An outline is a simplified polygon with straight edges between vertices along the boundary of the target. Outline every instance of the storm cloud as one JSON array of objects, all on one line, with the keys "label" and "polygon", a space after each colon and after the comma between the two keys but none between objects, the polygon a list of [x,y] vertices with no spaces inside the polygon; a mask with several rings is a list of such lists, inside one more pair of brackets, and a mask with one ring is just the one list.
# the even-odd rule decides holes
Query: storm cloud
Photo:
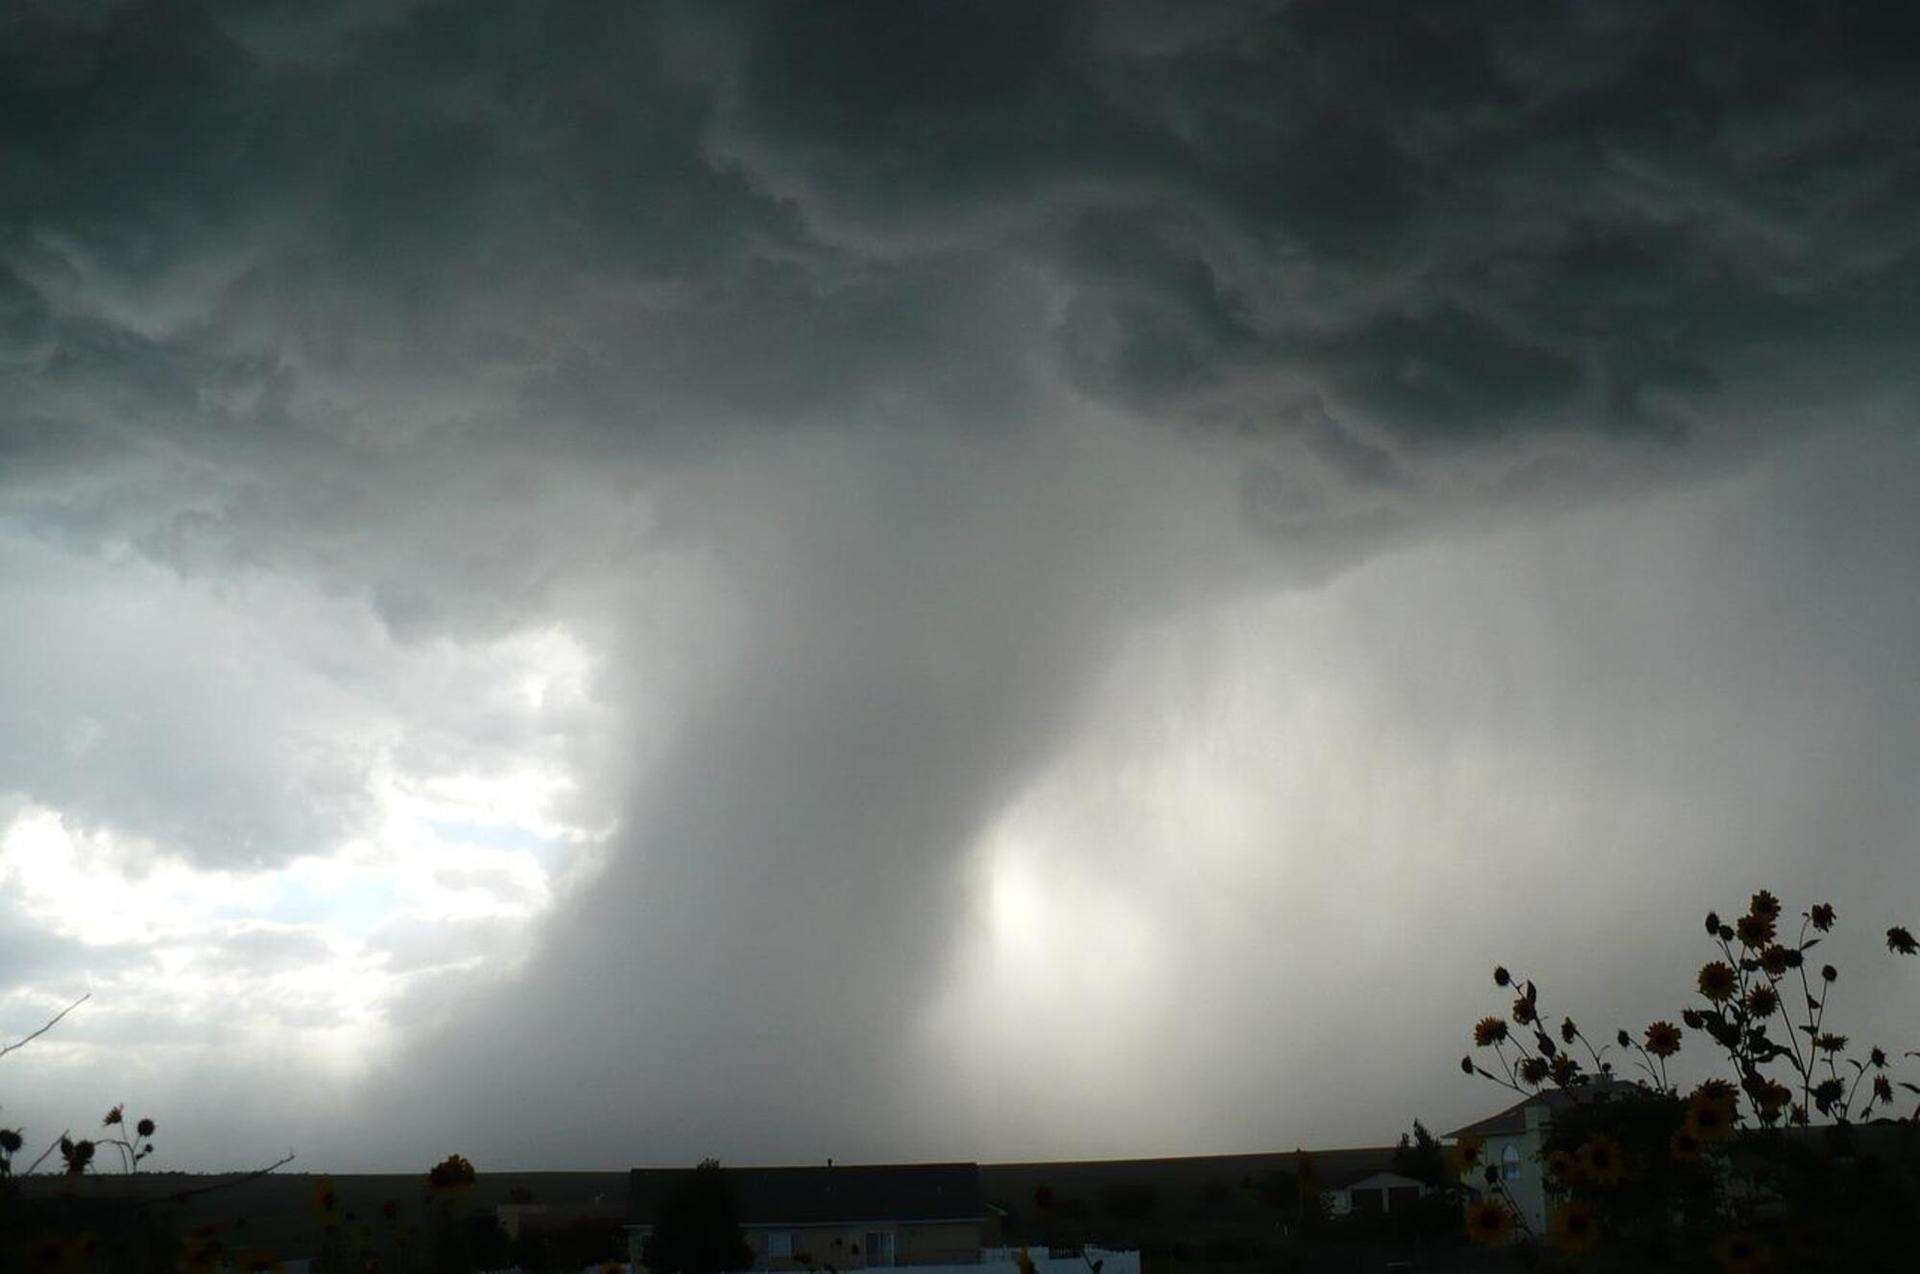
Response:
[{"label": "storm cloud", "polygon": [[23,1032],[84,989],[96,999],[25,1059],[3,1100],[36,1126],[149,1091],[185,1167],[277,1151],[291,1134],[320,1168],[410,1168],[456,1144],[484,1165],[1193,1152],[1374,1141],[1484,1104],[1451,1069],[1493,959],[1537,970],[1581,1018],[1674,1012],[1700,914],[1767,884],[1797,906],[1828,894],[1865,934],[1914,913],[1915,599],[1920,43],[1900,6],[1594,4],[1518,16],[1490,5],[1289,4],[26,4],[0,25],[0,834],[4,1023]]}]

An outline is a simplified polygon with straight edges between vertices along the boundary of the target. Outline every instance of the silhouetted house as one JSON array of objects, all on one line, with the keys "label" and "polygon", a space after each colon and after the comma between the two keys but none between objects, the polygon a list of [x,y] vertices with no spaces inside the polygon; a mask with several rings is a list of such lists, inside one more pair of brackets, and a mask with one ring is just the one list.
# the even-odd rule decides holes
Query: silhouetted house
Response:
[{"label": "silhouetted house", "polygon": [[1287,1170],[1303,1177],[1321,1195],[1331,1216],[1386,1213],[1412,1204],[1429,1192],[1429,1185],[1400,1171],[1396,1166],[1396,1146],[1328,1150],[1287,1156]]},{"label": "silhouetted house", "polygon": [[[1456,1142],[1468,1137],[1479,1138],[1483,1143],[1481,1162],[1497,1169],[1501,1187],[1513,1200],[1524,1222],[1537,1234],[1544,1234],[1550,1197],[1545,1184],[1543,1150],[1548,1129],[1556,1113],[1579,1101],[1609,1098],[1617,1093],[1639,1091],[1636,1085],[1617,1080],[1598,1080],[1579,1090],[1578,1099],[1563,1089],[1542,1090],[1494,1114],[1446,1134],[1447,1139]],[[1483,1178],[1475,1176],[1465,1183],[1480,1192],[1487,1188]]]},{"label": "silhouetted house", "polygon": [[[755,1270],[821,1270],[829,1264],[841,1270],[893,1266],[976,1264],[987,1238],[990,1213],[975,1163],[725,1169],[739,1222],[754,1253]],[[661,1204],[685,1169],[634,1169],[630,1175],[628,1242],[637,1265]]]}]

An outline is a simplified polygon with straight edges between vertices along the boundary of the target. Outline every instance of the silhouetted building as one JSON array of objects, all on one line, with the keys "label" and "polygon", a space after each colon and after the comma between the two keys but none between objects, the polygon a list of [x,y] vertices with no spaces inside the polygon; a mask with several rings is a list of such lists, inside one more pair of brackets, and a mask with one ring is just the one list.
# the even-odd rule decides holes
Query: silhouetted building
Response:
[{"label": "silhouetted building", "polygon": [[[893,1266],[978,1264],[990,1214],[982,1193],[978,1167],[970,1163],[724,1169],[738,1218],[759,1270],[852,1269]],[[685,1169],[635,1169],[630,1174],[628,1244],[637,1265],[662,1204]]]}]

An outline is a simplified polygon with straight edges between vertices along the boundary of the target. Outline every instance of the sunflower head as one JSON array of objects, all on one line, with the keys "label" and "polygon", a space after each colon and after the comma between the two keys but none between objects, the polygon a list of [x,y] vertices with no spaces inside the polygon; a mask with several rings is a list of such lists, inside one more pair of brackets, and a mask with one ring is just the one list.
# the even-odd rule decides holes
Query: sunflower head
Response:
[{"label": "sunflower head", "polygon": [[1731,999],[1738,989],[1738,978],[1734,969],[1723,961],[1713,961],[1702,967],[1698,974],[1697,983],[1699,991],[1706,999],[1718,1003]]},{"label": "sunflower head", "polygon": [[1735,924],[1735,932],[1742,944],[1752,950],[1760,950],[1773,941],[1776,930],[1774,917],[1750,914],[1739,919]]},{"label": "sunflower head", "polygon": [[1468,1236],[1475,1242],[1489,1246],[1501,1246],[1511,1241],[1516,1230],[1512,1211],[1505,1204],[1492,1200],[1484,1200],[1470,1205],[1466,1212],[1465,1223]]},{"label": "sunflower head", "polygon": [[1792,966],[1792,961],[1788,949],[1776,943],[1767,945],[1759,956],[1759,962],[1762,969],[1771,977],[1777,978],[1785,975]]},{"label": "sunflower head", "polygon": [[1700,1160],[1703,1144],[1698,1135],[1687,1126],[1684,1125],[1673,1133],[1669,1143],[1670,1154],[1674,1161],[1680,1163],[1692,1163]]},{"label": "sunflower head", "polygon": [[1816,930],[1823,932],[1830,931],[1836,919],[1835,909],[1831,903],[1820,903],[1813,906],[1808,913],[1810,922]]},{"label": "sunflower head", "polygon": [[1601,1134],[1593,1137],[1580,1147],[1578,1154],[1581,1173],[1584,1179],[1596,1185],[1605,1186],[1617,1184],[1626,1176],[1626,1165],[1624,1153],[1619,1143],[1606,1135]]},{"label": "sunflower head", "polygon": [[1547,1079],[1549,1072],[1549,1063],[1544,1059],[1537,1057],[1529,1057],[1522,1060],[1518,1068],[1519,1077],[1526,1084],[1537,1087]]},{"label": "sunflower head", "polygon": [[1682,1130],[1702,1145],[1726,1140],[1733,1135],[1735,1107],[1732,1101],[1696,1094],[1689,1102]]},{"label": "sunflower head", "polygon": [[1679,1051],[1682,1037],[1680,1029],[1668,1021],[1658,1020],[1647,1026],[1645,1034],[1645,1045],[1647,1052],[1656,1057],[1665,1058],[1670,1057]]},{"label": "sunflower head", "polygon": [[1761,889],[1750,897],[1749,914],[1756,917],[1761,917],[1771,921],[1777,921],[1781,913],[1781,903],[1769,890]]},{"label": "sunflower head", "polygon": [[1564,1255],[1576,1257],[1585,1255],[1594,1249],[1599,1237],[1598,1220],[1591,1206],[1580,1202],[1569,1202],[1557,1208],[1549,1222],[1548,1237],[1553,1247]]},{"label": "sunflower head", "polygon": [[1779,1006],[1779,997],[1770,985],[1760,984],[1749,990],[1745,1002],[1749,1014],[1756,1018],[1767,1018],[1772,1016]]},{"label": "sunflower head", "polygon": [[1507,1038],[1508,1032],[1507,1023],[1502,1019],[1491,1015],[1481,1019],[1473,1029],[1473,1039],[1476,1046],[1484,1047],[1492,1045]]},{"label": "sunflower head", "polygon": [[1909,930],[1902,926],[1892,926],[1886,932],[1886,939],[1889,950],[1897,954],[1912,955],[1920,951],[1920,945]]}]

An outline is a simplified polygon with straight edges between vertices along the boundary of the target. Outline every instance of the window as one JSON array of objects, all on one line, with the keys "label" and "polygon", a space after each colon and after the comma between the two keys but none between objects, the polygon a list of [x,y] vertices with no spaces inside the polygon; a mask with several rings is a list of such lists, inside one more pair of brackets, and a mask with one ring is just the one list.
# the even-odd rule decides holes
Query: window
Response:
[{"label": "window", "polygon": [[1502,1178],[1509,1181],[1517,1180],[1520,1175],[1520,1155],[1515,1146],[1508,1144],[1502,1152]]},{"label": "window", "polygon": [[769,1231],[767,1238],[767,1254],[770,1259],[790,1259],[793,1254],[793,1237],[790,1231]]}]

